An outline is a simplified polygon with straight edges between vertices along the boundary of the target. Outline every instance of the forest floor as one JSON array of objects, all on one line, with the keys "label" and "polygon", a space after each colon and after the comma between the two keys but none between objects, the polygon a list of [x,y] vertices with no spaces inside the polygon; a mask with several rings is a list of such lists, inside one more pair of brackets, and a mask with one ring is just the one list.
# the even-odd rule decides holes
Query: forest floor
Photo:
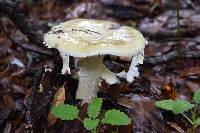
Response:
[{"label": "forest floor", "polygon": [[[62,121],[53,117],[50,113],[51,105],[63,102],[73,104],[79,106],[83,117],[86,113],[87,104],[82,106],[74,97],[78,81],[72,78],[69,74],[61,75],[62,62],[57,51],[52,49],[47,49],[43,43],[43,34],[50,30],[51,27],[61,22],[76,18],[87,18],[108,20],[135,27],[142,32],[144,36],[149,42],[145,49],[145,55],[144,64],[139,65],[140,76],[133,83],[129,83],[121,79],[119,84],[109,85],[102,81],[98,97],[103,98],[103,110],[115,108],[124,111],[133,119],[133,123],[127,126],[119,127],[119,133],[167,133],[178,132],[178,133],[191,132],[200,133],[200,128],[190,131],[191,127],[190,123],[181,115],[175,115],[169,111],[165,111],[155,107],[155,101],[165,99],[183,99],[188,101],[192,100],[193,93],[200,88],[200,0],[181,0],[180,3],[172,0],[89,0],[24,0],[17,2],[0,0],[0,85],[0,132],[5,133],[42,132],[48,132],[55,133],[59,132],[73,133],[88,132],[78,120],[70,121]],[[105,58],[104,63],[111,71],[117,73],[124,69],[127,71],[130,65],[130,60],[122,57],[111,57]],[[107,127],[101,127],[100,132],[111,132],[118,127],[109,126]],[[60,101],[54,98],[55,94],[61,96]],[[198,107],[197,112],[200,116],[200,108]],[[185,115],[192,116],[189,112]]]}]

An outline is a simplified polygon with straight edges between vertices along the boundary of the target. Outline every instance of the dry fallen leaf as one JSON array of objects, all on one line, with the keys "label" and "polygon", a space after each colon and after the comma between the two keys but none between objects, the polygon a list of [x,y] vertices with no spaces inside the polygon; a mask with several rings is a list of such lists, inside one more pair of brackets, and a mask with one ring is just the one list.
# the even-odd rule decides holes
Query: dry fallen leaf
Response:
[{"label": "dry fallen leaf", "polygon": [[[65,97],[65,89],[63,85],[62,87],[58,88],[58,90],[55,95],[54,99],[52,103],[52,106],[56,106],[62,103],[64,103]],[[50,112],[48,116],[48,121],[50,124],[51,125],[55,123],[57,119],[54,115],[53,117],[53,114]]]}]

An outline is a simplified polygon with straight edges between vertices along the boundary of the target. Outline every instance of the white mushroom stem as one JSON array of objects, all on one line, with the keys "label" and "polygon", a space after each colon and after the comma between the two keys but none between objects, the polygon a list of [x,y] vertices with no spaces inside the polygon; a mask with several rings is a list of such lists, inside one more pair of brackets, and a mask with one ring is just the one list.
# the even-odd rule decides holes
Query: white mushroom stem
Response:
[{"label": "white mushroom stem", "polygon": [[99,89],[99,83],[101,78],[104,78],[109,84],[113,84],[117,82],[118,82],[118,80],[114,74],[108,69],[104,66],[103,61],[103,56],[95,56],[91,57],[87,57],[83,59],[78,58],[76,58],[76,60],[78,59],[79,61],[79,72],[78,70],[79,80],[78,89],[76,93],[76,99],[82,99],[83,101],[83,103],[87,103],[97,96],[97,93]]}]

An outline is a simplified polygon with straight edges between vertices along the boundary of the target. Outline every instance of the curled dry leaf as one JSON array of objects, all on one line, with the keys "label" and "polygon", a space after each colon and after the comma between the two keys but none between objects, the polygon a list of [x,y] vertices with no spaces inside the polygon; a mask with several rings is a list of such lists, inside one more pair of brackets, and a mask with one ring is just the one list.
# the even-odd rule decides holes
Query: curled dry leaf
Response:
[{"label": "curled dry leaf", "polygon": [[176,91],[174,86],[171,80],[170,79],[170,83],[164,85],[162,91],[163,95],[168,99],[170,99],[175,100],[176,98]]}]

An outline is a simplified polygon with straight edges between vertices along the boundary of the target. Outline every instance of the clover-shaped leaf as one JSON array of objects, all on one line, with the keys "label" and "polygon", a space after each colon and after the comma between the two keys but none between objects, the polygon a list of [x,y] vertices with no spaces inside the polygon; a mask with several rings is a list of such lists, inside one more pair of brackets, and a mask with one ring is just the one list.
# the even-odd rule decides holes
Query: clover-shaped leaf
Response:
[{"label": "clover-shaped leaf", "polygon": [[52,108],[52,112],[54,115],[62,120],[73,120],[79,117],[78,116],[79,111],[77,107],[72,105],[66,104],[61,104],[57,106],[55,106]]},{"label": "clover-shaped leaf", "polygon": [[122,112],[119,110],[111,109],[113,110],[108,110],[105,114],[105,116],[103,120],[101,121],[106,124],[117,125],[127,125],[131,123],[131,119],[123,112]]},{"label": "clover-shaped leaf", "polygon": [[100,120],[98,119],[85,118],[83,122],[84,126],[87,130],[91,130],[96,128],[98,125]]},{"label": "clover-shaped leaf", "polygon": [[101,110],[102,104],[102,99],[100,98],[95,98],[91,103],[90,101],[88,108],[87,113],[90,118],[94,118],[94,119],[98,117]]}]

